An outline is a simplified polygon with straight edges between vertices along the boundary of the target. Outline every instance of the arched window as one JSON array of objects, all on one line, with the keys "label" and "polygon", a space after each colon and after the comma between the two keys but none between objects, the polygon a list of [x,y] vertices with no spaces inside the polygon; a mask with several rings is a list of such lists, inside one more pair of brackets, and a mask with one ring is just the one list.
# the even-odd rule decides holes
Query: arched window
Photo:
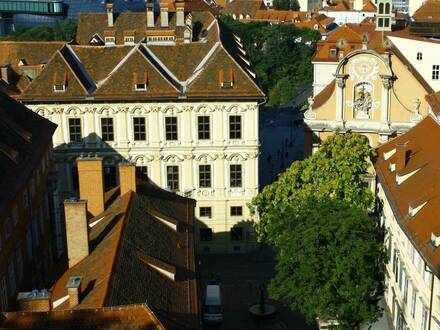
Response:
[{"label": "arched window", "polygon": [[422,60],[423,57],[421,52],[418,52],[417,55],[417,60]]},{"label": "arched window", "polygon": [[379,14],[383,14],[384,12],[384,4],[383,3],[379,3]]},{"label": "arched window", "polygon": [[385,14],[390,14],[390,3],[386,3],[385,6]]}]

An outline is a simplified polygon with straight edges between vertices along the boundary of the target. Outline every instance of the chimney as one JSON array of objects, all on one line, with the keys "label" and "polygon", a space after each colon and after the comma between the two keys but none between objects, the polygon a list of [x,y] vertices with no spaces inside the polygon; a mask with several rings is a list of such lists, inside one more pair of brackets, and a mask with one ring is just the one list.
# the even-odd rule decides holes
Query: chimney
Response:
[{"label": "chimney", "polygon": [[80,302],[81,289],[82,277],[78,276],[70,276],[68,280],[65,287],[67,288],[69,299],[69,307],[72,308],[78,305]]},{"label": "chimney", "polygon": [[160,5],[161,23],[161,27],[168,27],[169,25],[168,8],[168,3],[166,2],[161,2]]},{"label": "chimney", "polygon": [[2,66],[0,70],[0,78],[8,84],[9,84],[9,67],[7,66]]},{"label": "chimney", "polygon": [[82,157],[77,159],[77,164],[79,181],[80,199],[87,200],[87,210],[92,216],[96,216],[104,211],[104,186],[103,163],[102,158],[96,157]]},{"label": "chimney", "polygon": [[88,236],[87,215],[86,208],[87,202],[83,200],[74,199],[64,200],[65,222],[66,227],[67,247],[69,267],[70,269],[89,255],[89,243]]},{"label": "chimney", "polygon": [[17,298],[17,302],[19,306],[19,311],[42,312],[47,312],[51,310],[51,293],[45,289],[40,291],[38,290],[34,290],[30,292],[19,292]]},{"label": "chimney", "polygon": [[407,144],[405,143],[398,143],[400,144],[396,144],[396,160],[395,171],[397,172],[405,168],[408,159],[407,158],[407,150],[408,152]]},{"label": "chimney", "polygon": [[127,163],[120,163],[119,166],[120,188],[120,192],[121,196],[122,196],[129,191],[137,192],[136,191],[136,169],[135,165]]},{"label": "chimney", "polygon": [[185,25],[184,13],[185,7],[185,3],[180,1],[176,1],[175,6],[176,4],[176,26],[181,27]]},{"label": "chimney", "polygon": [[113,3],[106,3],[107,14],[108,20],[108,27],[113,27],[113,19],[114,21],[113,12]]},{"label": "chimney", "polygon": [[147,17],[147,27],[153,27],[155,26],[154,17],[154,3],[148,2],[146,3]]}]

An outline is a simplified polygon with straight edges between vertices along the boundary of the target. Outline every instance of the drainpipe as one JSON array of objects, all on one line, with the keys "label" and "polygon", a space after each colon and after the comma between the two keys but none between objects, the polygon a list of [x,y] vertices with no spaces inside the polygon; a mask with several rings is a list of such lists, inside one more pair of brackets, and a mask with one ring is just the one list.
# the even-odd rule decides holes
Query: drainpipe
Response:
[{"label": "drainpipe", "polygon": [[[429,308],[428,330],[431,330],[431,326],[432,310],[433,297],[434,285],[434,276],[433,272],[430,271],[431,275],[432,275],[431,284],[430,305]],[[426,263],[425,266],[426,268]]]}]

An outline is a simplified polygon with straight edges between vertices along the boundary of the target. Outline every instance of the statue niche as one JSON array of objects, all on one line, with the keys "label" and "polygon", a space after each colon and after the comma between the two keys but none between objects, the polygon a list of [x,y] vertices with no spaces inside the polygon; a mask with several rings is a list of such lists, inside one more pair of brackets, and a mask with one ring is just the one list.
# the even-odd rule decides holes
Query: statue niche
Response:
[{"label": "statue niche", "polygon": [[372,93],[373,89],[372,85],[366,82],[361,82],[354,87],[354,100],[353,102],[354,118],[359,119],[371,119],[371,113],[373,104],[372,97]]}]

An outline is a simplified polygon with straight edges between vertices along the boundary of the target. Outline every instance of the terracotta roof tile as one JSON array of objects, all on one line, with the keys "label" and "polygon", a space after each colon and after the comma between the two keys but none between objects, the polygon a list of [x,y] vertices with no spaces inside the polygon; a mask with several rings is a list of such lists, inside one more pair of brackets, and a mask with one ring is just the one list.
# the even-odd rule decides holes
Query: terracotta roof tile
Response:
[{"label": "terracotta roof tile", "polygon": [[425,2],[416,10],[417,11],[413,14],[412,18],[417,21],[440,21],[440,0],[429,0]]},{"label": "terracotta roof tile", "polygon": [[[403,134],[384,144],[377,149],[378,155],[375,165],[380,182],[383,186],[398,223],[417,249],[432,268],[437,277],[440,273],[440,249],[430,247],[429,242],[434,231],[438,235],[440,208],[440,199],[437,192],[440,188],[440,174],[438,170],[440,166],[440,155],[437,142],[440,138],[440,125],[432,116],[428,116],[413,128]],[[396,173],[389,170],[390,164],[396,162],[396,154],[385,160],[384,154],[396,148],[396,144],[406,143],[408,156],[405,168],[397,174],[415,173],[401,183],[396,185]],[[427,204],[421,208],[414,216],[408,218],[409,206],[416,207],[423,195]]]},{"label": "terracotta roof tile", "polygon": [[245,19],[248,14],[253,19],[256,15],[257,11],[265,7],[262,0],[235,0],[227,3],[225,9],[224,7],[223,13],[231,15],[237,15],[235,16],[243,15]]},{"label": "terracotta roof tile", "polygon": [[319,93],[315,96],[314,101],[312,107],[314,109],[316,109],[322,106],[330,97],[333,93],[335,88],[335,79],[333,79],[330,84],[329,84]]}]

